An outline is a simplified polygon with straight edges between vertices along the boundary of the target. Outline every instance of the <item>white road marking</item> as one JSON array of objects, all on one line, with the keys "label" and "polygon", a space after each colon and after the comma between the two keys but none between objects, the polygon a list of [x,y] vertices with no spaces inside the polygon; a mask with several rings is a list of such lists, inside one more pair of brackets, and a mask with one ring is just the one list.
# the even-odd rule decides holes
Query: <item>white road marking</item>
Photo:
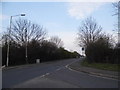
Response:
[{"label": "white road marking", "polygon": [[61,68],[59,68],[55,71],[57,71],[61,70]]},{"label": "white road marking", "polygon": [[67,64],[65,67],[70,70],[78,73],[82,73],[84,72],[80,72],[76,70],[72,69],[70,67],[69,68]]},{"label": "white road marking", "polygon": [[[77,71],[70,68],[68,67],[71,64],[77,61],[73,61],[72,63],[70,63],[65,66],[66,68],[68,68],[69,70],[77,72],[82,73],[82,72]],[[46,74],[40,76],[42,78],[50,74],[50,73],[46,73]],[[65,67],[61,67],[57,69],[55,71],[58,71]],[[52,73],[52,72],[51,73]]]},{"label": "white road marking", "polygon": [[58,71],[64,68],[65,67],[61,67],[57,69],[55,70]]},{"label": "white road marking", "polygon": [[39,77],[42,78],[46,75],[42,75],[42,76]]},{"label": "white road marking", "polygon": [[51,73],[46,73],[46,74],[39,76],[42,78],[50,74]]}]

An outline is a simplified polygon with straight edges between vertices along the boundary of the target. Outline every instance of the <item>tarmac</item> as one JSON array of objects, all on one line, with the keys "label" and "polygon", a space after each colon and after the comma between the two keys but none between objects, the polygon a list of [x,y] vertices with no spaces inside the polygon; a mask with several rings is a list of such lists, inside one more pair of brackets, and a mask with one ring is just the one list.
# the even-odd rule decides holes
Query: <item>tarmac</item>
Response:
[{"label": "tarmac", "polygon": [[[67,66],[69,68],[76,71],[87,73],[93,75],[95,75],[105,77],[117,79],[120,79],[119,77],[120,73],[120,72],[114,71],[103,70],[94,68],[88,67],[83,66],[80,64],[82,60],[78,60],[80,61],[74,62],[72,63]],[[7,70],[17,68],[24,68],[38,65],[40,64],[27,64],[29,65],[24,65],[9,67],[3,67],[2,70]]]},{"label": "tarmac", "polygon": [[82,66],[80,63],[81,63],[81,60],[78,61],[73,63],[69,65],[68,64],[68,68],[73,69],[73,70],[86,73],[99,76],[104,77],[112,78],[117,79],[119,80],[120,78],[119,79],[120,72],[114,71],[103,70],[89,67]]}]

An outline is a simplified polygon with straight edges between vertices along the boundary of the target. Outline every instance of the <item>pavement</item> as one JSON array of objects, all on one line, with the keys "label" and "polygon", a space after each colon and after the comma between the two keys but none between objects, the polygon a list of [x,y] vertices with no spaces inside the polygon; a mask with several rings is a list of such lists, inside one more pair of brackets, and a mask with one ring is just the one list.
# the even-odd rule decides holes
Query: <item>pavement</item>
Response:
[{"label": "pavement", "polygon": [[1,70],[6,70],[13,69],[20,68],[33,67],[38,65],[40,64],[24,64],[24,65],[12,66],[6,67],[5,65],[1,67],[3,69]]},{"label": "pavement", "polygon": [[77,61],[67,66],[69,68],[77,71],[86,73],[99,76],[104,77],[112,78],[117,79],[118,79],[119,74],[117,73],[119,72],[114,71],[102,70],[89,67],[82,66],[80,63],[81,63],[81,60],[80,60],[78,61]]}]

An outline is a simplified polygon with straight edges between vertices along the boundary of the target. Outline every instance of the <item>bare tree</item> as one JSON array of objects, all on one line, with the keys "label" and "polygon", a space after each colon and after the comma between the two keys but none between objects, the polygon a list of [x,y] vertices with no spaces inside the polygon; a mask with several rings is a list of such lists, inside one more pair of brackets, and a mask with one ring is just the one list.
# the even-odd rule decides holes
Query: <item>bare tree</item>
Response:
[{"label": "bare tree", "polygon": [[22,45],[26,43],[26,41],[29,42],[33,39],[39,41],[43,40],[45,38],[46,34],[46,31],[42,28],[44,27],[37,24],[35,24],[30,21],[22,19],[20,19],[12,23],[11,38],[11,40],[16,42]]},{"label": "bare tree", "polygon": [[85,47],[91,43],[91,42],[95,42],[97,39],[101,37],[101,32],[102,28],[100,25],[99,27],[96,21],[94,21],[96,20],[91,17],[90,17],[88,18],[82,22],[81,26],[79,28],[78,37],[79,45],[83,47]]},{"label": "bare tree", "polygon": [[118,15],[120,6],[120,1],[118,2],[113,3],[113,6],[115,10],[114,15]]},{"label": "bare tree", "polygon": [[63,41],[57,36],[52,36],[49,41],[53,43],[59,48],[63,46]]}]

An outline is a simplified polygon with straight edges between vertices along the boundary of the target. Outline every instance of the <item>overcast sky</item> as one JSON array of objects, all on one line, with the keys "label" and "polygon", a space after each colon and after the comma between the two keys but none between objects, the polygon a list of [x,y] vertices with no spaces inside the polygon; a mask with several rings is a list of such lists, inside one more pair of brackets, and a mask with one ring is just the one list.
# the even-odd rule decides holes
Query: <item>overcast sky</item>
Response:
[{"label": "overcast sky", "polygon": [[[22,13],[25,13],[26,15],[25,17],[21,17],[21,18],[30,20],[31,21],[34,23],[41,25],[43,25],[47,30],[48,34],[48,38],[51,36],[58,36],[62,39],[64,43],[64,47],[68,50],[73,51],[79,51],[77,52],[81,53],[81,51],[76,41],[78,30],[79,25],[80,27],[81,21],[90,16],[94,17],[100,26],[101,25],[103,28],[103,32],[112,33],[113,35],[113,30],[116,28],[114,26],[116,22],[116,17],[112,16],[114,14],[114,10],[112,4],[112,2],[2,2],[2,13],[0,13],[0,20],[2,20],[2,26],[0,26],[0,33],[6,30],[6,29],[9,25],[10,16],[15,15]],[[18,19],[20,17],[15,17],[14,16],[13,21]],[[1,7],[1,3],[0,5]]]}]

